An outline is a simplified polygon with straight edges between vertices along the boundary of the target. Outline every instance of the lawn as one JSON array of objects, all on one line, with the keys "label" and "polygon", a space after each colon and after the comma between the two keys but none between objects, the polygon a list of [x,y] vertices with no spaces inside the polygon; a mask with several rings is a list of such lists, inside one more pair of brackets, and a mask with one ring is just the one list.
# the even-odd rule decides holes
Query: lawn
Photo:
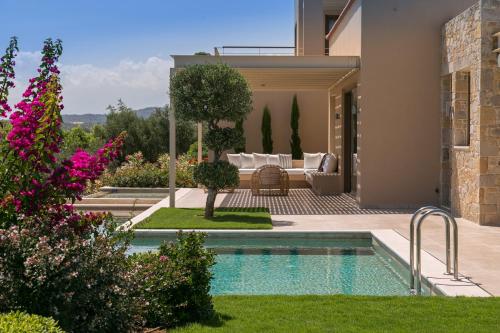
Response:
[{"label": "lawn", "polygon": [[372,333],[383,332],[500,332],[500,298],[484,298],[404,297],[321,296],[219,296],[213,298],[217,316],[212,320],[202,324],[194,324],[169,331],[169,333],[210,332],[326,332],[368,332]]},{"label": "lawn", "polygon": [[214,218],[206,219],[203,217],[204,209],[198,208],[161,208],[144,221],[135,226],[136,229],[272,229],[271,216],[267,208],[220,208],[216,209]]}]

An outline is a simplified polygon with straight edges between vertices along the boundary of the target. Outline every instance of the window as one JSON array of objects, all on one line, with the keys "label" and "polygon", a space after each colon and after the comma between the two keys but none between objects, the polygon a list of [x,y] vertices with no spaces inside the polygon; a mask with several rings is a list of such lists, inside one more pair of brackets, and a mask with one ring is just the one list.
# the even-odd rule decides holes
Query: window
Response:
[{"label": "window", "polygon": [[[337,15],[325,15],[325,36],[329,33],[332,28],[337,20],[339,16]],[[329,55],[329,42],[326,38],[325,41],[325,55]]]},{"label": "window", "polygon": [[470,72],[461,71],[453,74],[452,93],[453,117],[453,142],[454,146],[470,146],[470,134],[471,102],[471,81]]}]

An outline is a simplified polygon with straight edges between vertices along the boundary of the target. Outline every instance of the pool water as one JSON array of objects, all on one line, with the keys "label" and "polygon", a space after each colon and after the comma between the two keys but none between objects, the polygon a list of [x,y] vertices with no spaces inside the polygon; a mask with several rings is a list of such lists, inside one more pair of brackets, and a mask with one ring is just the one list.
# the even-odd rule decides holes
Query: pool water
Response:
[{"label": "pool water", "polygon": [[[205,245],[217,252],[216,263],[212,270],[214,276],[210,290],[213,295],[268,295],[272,294],[293,295],[323,294],[376,295],[409,295],[408,272],[401,264],[370,238],[353,239],[303,238],[263,238],[233,237],[229,238],[209,237]],[[130,253],[156,250],[163,238],[137,237],[133,242]]]}]

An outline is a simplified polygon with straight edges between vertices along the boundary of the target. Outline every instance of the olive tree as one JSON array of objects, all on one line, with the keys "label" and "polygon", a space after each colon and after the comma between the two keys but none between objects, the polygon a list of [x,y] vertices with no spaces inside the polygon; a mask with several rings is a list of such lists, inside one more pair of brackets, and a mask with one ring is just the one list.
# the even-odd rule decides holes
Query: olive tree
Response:
[{"label": "olive tree", "polygon": [[224,64],[207,64],[190,66],[176,73],[171,79],[170,94],[175,110],[176,116],[182,119],[205,123],[207,127],[204,140],[209,150],[213,151],[213,159],[208,162],[201,162],[194,171],[194,180],[207,188],[208,194],[205,211],[205,218],[211,218],[214,214],[214,206],[217,192],[228,187],[235,187],[239,185],[238,168],[220,159],[223,152],[241,144],[243,137],[242,132],[227,125],[243,120],[251,110],[251,92],[245,79],[238,71]]}]

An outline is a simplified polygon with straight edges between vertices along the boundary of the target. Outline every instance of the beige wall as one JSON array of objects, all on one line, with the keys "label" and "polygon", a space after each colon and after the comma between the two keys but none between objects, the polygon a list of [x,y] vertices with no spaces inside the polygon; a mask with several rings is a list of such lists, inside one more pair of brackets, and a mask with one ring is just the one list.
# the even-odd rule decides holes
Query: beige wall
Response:
[{"label": "beige wall", "polygon": [[414,207],[439,203],[440,169],[440,64],[441,28],[450,18],[455,16],[475,2],[471,0],[455,0],[451,1],[439,0],[381,0],[377,1],[363,1],[362,19],[361,64],[360,84],[362,91],[359,131],[361,187],[359,200],[362,207]]},{"label": "beige wall", "polygon": [[290,153],[290,144],[289,142],[291,134],[290,123],[290,116],[293,97],[296,92],[300,111],[299,130],[302,142],[302,148],[304,152],[326,152],[328,148],[328,91],[319,91],[257,91],[253,92],[253,110],[249,115],[244,124],[247,152],[262,152],[261,132],[262,112],[265,105],[269,107],[271,115],[274,146],[274,153]]},{"label": "beige wall", "polygon": [[361,56],[361,40],[362,0],[356,0],[352,5],[349,11],[347,12],[345,17],[340,21],[339,25],[335,28],[335,32],[330,36],[329,43],[330,47],[329,52],[330,56]]},{"label": "beige wall", "polygon": [[339,15],[343,7],[347,0],[326,1],[324,0],[295,0],[295,10],[297,30],[296,41],[297,50],[296,51],[296,55],[325,55],[325,15]]}]

